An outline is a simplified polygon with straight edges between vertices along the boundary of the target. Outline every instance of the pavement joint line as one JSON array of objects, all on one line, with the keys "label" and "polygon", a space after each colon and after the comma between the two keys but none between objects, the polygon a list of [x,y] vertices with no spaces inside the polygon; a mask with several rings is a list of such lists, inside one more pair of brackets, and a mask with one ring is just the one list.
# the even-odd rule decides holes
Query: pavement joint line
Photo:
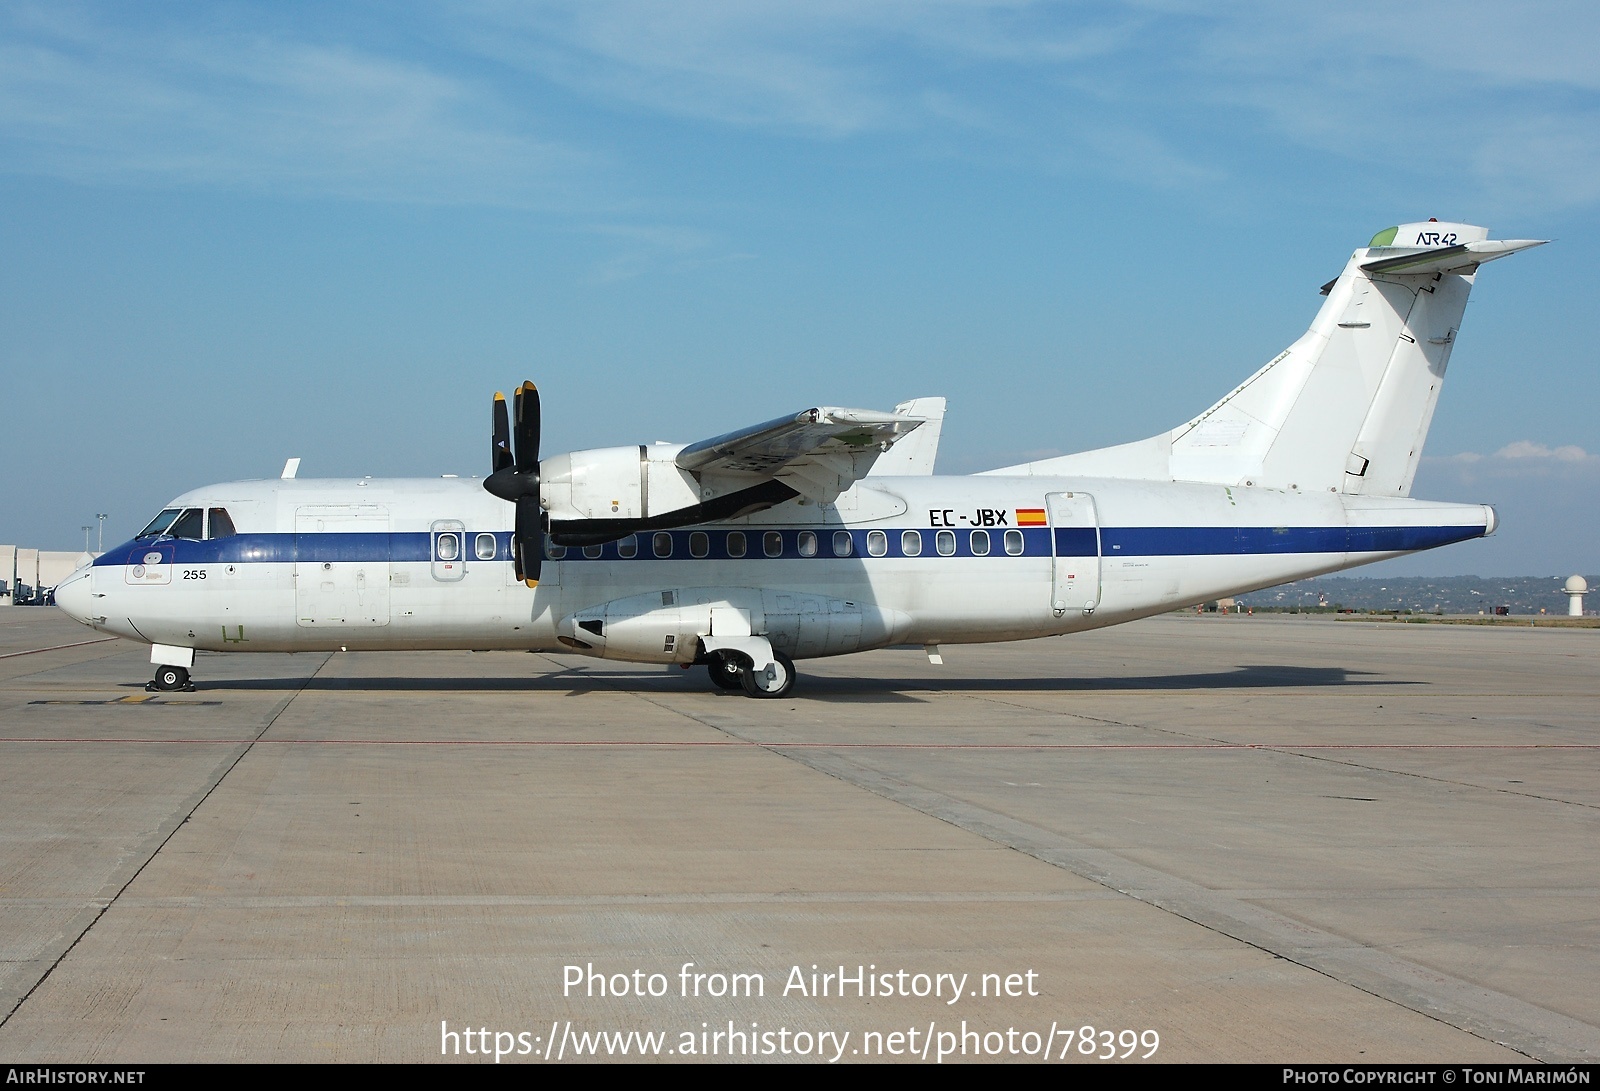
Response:
[{"label": "pavement joint line", "polygon": [[[1296,757],[1301,751],[1395,750],[1416,751],[1477,751],[1556,750],[1600,751],[1600,744],[1420,744],[1168,743],[911,743],[889,742],[789,742],[736,737],[723,740],[452,739],[294,738],[263,739],[254,735],[247,741],[264,746],[473,746],[601,748],[749,748],[809,750],[1116,751],[1167,751],[1171,750],[1262,751]],[[26,743],[208,745],[238,744],[243,739],[31,736],[0,736],[0,743]],[[1485,787],[1410,772],[1341,762],[1370,772],[1393,773],[1468,787]],[[180,706],[199,707],[202,702],[173,702]],[[1496,788],[1509,794],[1532,795]]]},{"label": "pavement joint line", "polygon": [[[1495,792],[1502,794],[1600,810],[1600,805],[1527,791],[1520,791],[1505,787],[1436,776],[1414,771],[1366,765],[1358,761],[1344,760],[1318,753],[1302,754],[1309,759],[1366,771],[1408,777],[1434,783]],[[1595,749],[1600,748],[1589,744],[1549,744],[1549,749]],[[1312,747],[1298,747],[1290,745],[1281,749],[1271,748],[1281,753],[1294,754],[1298,751],[1317,749]],[[1530,744],[1525,747],[1514,746],[1492,747],[1496,749],[1545,749],[1543,744]],[[1443,744],[1448,747],[1457,748],[1462,744]]]},{"label": "pavement joint line", "polygon": [[[170,817],[143,845],[150,846],[152,839],[156,843],[145,852],[144,846],[129,855],[136,860],[143,857],[111,895],[87,900],[88,919],[35,981],[24,990],[0,1020],[0,1028],[4,1027],[45,982],[151,862],[258,741],[300,695],[309,683],[332,659],[331,653],[302,683],[300,687],[283,699],[254,737],[246,741],[233,740],[231,744],[239,749],[230,761],[225,759],[208,784],[189,797],[174,813],[182,815],[175,821]],[[40,964],[47,955],[27,962]],[[118,882],[115,874],[107,886]]]},{"label": "pavement joint line", "polygon": [[1119,896],[1111,891],[1097,889],[1092,891],[904,892],[841,891],[837,892],[801,892],[793,891],[696,893],[677,891],[654,894],[496,895],[327,895],[125,898],[119,903],[130,909],[228,909],[251,910],[337,907],[366,908],[576,907],[656,907],[672,905],[854,904],[926,904],[1056,903],[1109,900]]},{"label": "pavement joint line", "polygon": [[121,638],[110,636],[43,648],[25,650],[16,652],[0,653],[0,660],[52,651],[68,649],[119,640]]},{"label": "pavement joint line", "polygon": [[[713,905],[912,903],[1057,903],[1121,899],[1127,893],[1099,885],[1092,891],[743,891],[698,893],[686,891],[628,894],[572,894],[360,895],[338,894],[139,897],[125,896],[117,901],[125,909],[251,909],[345,907],[513,907]],[[1303,889],[1217,888],[1216,892],[1243,901],[1347,900],[1351,901],[1464,900],[1500,897],[1506,892],[1493,889],[1468,891],[1421,888],[1382,892]],[[0,908],[56,908],[64,906],[104,906],[104,899],[40,898],[0,898]],[[1568,898],[1588,901],[1600,897],[1600,888],[1516,888],[1517,896]]]},{"label": "pavement joint line", "polygon": [[1404,750],[1466,750],[1479,751],[1563,749],[1578,750],[1600,749],[1600,744],[1562,743],[1491,744],[1453,743],[1408,744],[1404,743],[1297,744],[1287,743],[1230,744],[1206,735],[1186,732],[1173,727],[1122,724],[1127,727],[1161,732],[1183,738],[1205,740],[1194,745],[1196,749],[1205,749],[1209,743],[1221,747],[1236,745],[1266,750],[1290,756],[1300,756],[1375,773],[1404,776],[1430,782],[1491,791],[1548,802],[1568,804],[1599,810],[1595,804],[1536,793],[1430,775],[1418,772],[1363,764],[1355,761],[1343,761],[1320,753],[1326,751],[1359,749],[1373,751]]},{"label": "pavement joint line", "polygon": [[[1045,829],[859,765],[845,757],[772,746],[780,756],[1047,863],[1318,974],[1535,1059],[1560,1062],[1600,1059],[1600,1028],[1318,928],[1273,911]],[[733,727],[701,720],[706,726],[743,738]]]}]

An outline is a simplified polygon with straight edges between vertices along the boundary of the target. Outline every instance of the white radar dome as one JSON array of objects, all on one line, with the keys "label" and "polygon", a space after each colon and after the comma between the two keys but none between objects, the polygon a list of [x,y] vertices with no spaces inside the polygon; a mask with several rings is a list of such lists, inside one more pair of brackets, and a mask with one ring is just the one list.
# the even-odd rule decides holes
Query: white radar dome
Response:
[{"label": "white radar dome", "polygon": [[1586,593],[1589,589],[1588,585],[1585,579],[1582,575],[1573,575],[1567,579],[1564,586],[1564,590],[1569,593]]}]

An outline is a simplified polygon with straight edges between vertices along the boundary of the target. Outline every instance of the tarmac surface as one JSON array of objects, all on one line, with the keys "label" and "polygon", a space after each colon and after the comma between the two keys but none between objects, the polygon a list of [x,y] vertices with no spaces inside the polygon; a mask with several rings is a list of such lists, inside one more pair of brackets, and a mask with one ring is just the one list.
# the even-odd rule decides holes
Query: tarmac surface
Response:
[{"label": "tarmac surface", "polygon": [[1028,1060],[1114,1056],[1157,1061],[1595,1061],[1600,1043],[1600,632],[1174,615],[1089,635],[1009,646],[945,647],[942,668],[910,649],[805,663],[791,698],[764,702],[711,691],[704,672],[637,668],[571,656],[455,653],[200,655],[194,694],[146,695],[147,649],[83,629],[52,609],[0,609],[0,1062],[383,1061],[564,1061],[644,1051],[771,1060]]}]

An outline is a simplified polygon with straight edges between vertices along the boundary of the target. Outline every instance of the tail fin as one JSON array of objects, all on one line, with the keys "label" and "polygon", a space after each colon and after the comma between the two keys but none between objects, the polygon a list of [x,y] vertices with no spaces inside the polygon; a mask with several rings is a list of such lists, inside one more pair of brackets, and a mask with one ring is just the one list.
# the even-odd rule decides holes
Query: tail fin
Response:
[{"label": "tail fin", "polygon": [[1408,496],[1451,352],[1479,264],[1540,244],[1539,240],[1488,241],[1486,228],[1431,221],[1386,229],[1353,254],[1341,275],[1322,289],[1327,298],[1308,332],[1204,413],[1173,430],[1143,441],[992,471],[997,474],[1078,475],[1250,485],[1299,491],[1328,491],[1385,496]]}]

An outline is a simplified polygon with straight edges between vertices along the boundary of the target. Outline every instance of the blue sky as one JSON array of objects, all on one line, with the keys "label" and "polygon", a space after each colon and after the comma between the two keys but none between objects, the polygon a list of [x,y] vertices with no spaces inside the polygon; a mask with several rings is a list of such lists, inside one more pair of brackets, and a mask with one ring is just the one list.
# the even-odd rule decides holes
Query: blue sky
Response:
[{"label": "blue sky", "polygon": [[108,537],[125,538],[171,495],[207,481],[275,475],[288,455],[304,457],[303,476],[483,474],[491,393],[531,376],[544,394],[547,451],[664,439],[694,440],[817,403],[885,408],[916,394],[951,399],[940,469],[962,472],[1142,437],[1187,419],[1300,335],[1321,301],[1315,292],[1377,228],[1430,216],[1487,224],[1497,235],[1559,241],[1484,269],[1463,327],[1415,493],[1498,504],[1506,526],[1497,536],[1368,571],[1424,574],[1593,572],[1600,549],[1600,460],[1591,323],[1600,185],[1600,11],[1579,3],[1040,3],[967,0],[868,3],[482,3],[6,4],[0,13],[0,362],[7,395],[0,453],[9,469],[0,540],[76,549],[95,512],[109,512]]}]

